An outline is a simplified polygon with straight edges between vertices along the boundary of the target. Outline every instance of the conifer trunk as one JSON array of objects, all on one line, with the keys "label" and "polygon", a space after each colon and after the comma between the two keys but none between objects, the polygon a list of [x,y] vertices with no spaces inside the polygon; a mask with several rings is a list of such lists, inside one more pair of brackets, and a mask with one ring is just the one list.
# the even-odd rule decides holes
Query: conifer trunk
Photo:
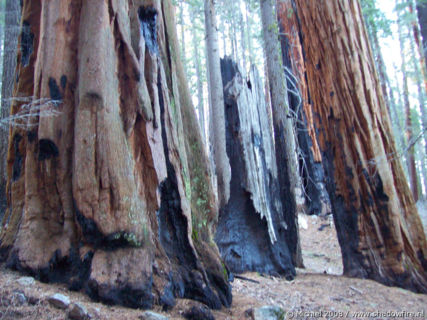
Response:
[{"label": "conifer trunk", "polygon": [[298,118],[297,125],[297,135],[300,151],[300,171],[302,174],[304,192],[306,200],[307,214],[318,214],[325,215],[330,213],[330,207],[329,198],[325,188],[325,179],[320,150],[317,141],[312,108],[305,78],[305,68],[303,54],[303,49],[300,39],[299,28],[297,18],[291,0],[282,0],[277,2],[277,9],[280,33],[280,40],[282,52],[282,58],[285,68],[286,79],[288,88],[288,99],[291,109]]},{"label": "conifer trunk", "polygon": [[358,0],[320,0],[316,1],[294,0],[297,8],[305,51],[308,84],[313,104],[319,144],[328,180],[327,187],[329,193],[340,245],[342,250],[345,275],[373,279],[389,285],[395,285],[421,292],[427,292],[427,248],[425,235],[413,198],[406,182],[400,161],[394,157],[396,151],[390,128],[390,122],[378,78],[375,72],[373,57],[363,23],[360,6]]},{"label": "conifer trunk", "polygon": [[[7,0],[5,6],[5,25],[3,49],[3,72],[2,76],[1,109],[0,119],[4,119],[9,117],[11,101],[15,79],[16,60],[18,39],[21,14],[20,2],[13,0]],[[0,206],[0,221],[7,206],[6,199],[7,170],[7,166],[6,162],[9,136],[9,129],[6,123],[0,130]]]},{"label": "conifer trunk", "polygon": [[295,266],[302,266],[302,260],[298,232],[298,224],[296,210],[296,188],[299,181],[298,171],[298,167],[296,159],[296,150],[292,116],[289,111],[289,105],[287,99],[287,91],[285,75],[283,71],[283,64],[280,58],[280,53],[278,32],[276,15],[273,10],[273,0],[260,0],[262,24],[264,39],[264,48],[266,57],[266,61],[273,114],[273,124],[275,140],[276,160],[279,167],[283,168],[279,173],[279,178],[281,197],[284,204],[284,215],[287,226],[286,231],[287,242],[290,246],[293,262]]},{"label": "conifer trunk", "polygon": [[[191,104],[183,104],[188,94],[181,62],[173,53],[179,50],[171,1],[129,1],[122,0],[56,1],[24,0],[23,5],[23,26],[20,38],[18,60],[18,80],[13,94],[18,97],[34,97],[29,112],[35,116],[13,127],[9,144],[8,167],[8,207],[0,236],[0,251],[10,267],[29,273],[44,281],[64,281],[73,289],[84,288],[93,299],[139,308],[150,308],[154,303],[169,308],[179,296],[201,301],[214,309],[231,303],[231,293],[217,249],[211,239],[217,211],[205,154],[200,151],[200,134]],[[202,192],[194,182],[196,176],[206,188],[205,208],[196,207],[197,197]],[[24,111],[22,102],[16,101],[12,104],[11,115]],[[187,157],[196,158],[199,168],[187,161]]]},{"label": "conifer trunk", "polygon": [[217,178],[217,186],[220,209],[227,204],[230,194],[230,182],[231,176],[229,160],[226,151],[225,122],[223,86],[221,76],[218,40],[214,0],[204,0],[206,36],[207,58],[207,64],[209,71],[209,85],[210,111],[210,121],[212,125],[212,136],[211,142],[213,146],[213,155],[215,166],[215,171]]}]

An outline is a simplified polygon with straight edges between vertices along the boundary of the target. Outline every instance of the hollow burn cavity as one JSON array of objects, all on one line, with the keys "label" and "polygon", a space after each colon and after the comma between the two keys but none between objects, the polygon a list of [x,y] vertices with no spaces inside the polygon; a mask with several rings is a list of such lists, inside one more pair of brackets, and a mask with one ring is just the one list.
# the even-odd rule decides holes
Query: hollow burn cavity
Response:
[{"label": "hollow burn cavity", "polygon": [[158,14],[156,9],[152,7],[139,7],[138,13],[140,24],[141,32],[145,40],[146,46],[150,52],[154,54],[158,54],[159,49],[157,39],[157,16]]},{"label": "hollow burn cavity", "polygon": [[54,142],[48,139],[40,139],[39,144],[39,155],[38,157],[39,161],[43,161],[49,159],[54,158],[59,156],[59,151],[57,147]]},{"label": "hollow burn cavity", "polygon": [[31,31],[30,25],[28,21],[23,21],[22,27],[21,30],[21,62],[24,67],[28,66],[29,65],[30,57],[34,50],[33,45],[34,39],[34,35]]}]

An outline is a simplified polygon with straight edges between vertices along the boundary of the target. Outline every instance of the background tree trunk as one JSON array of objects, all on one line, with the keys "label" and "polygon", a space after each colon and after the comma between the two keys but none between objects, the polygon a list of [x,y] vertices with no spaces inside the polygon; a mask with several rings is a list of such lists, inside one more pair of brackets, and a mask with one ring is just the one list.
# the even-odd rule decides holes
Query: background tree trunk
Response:
[{"label": "background tree trunk", "polygon": [[[427,2],[422,3],[418,0],[416,0],[417,6],[418,25],[416,18],[412,24],[412,31],[417,47],[418,51],[421,70],[421,74],[423,75],[424,84],[424,88],[427,94],[427,67],[426,63],[427,59]],[[409,9],[412,15],[414,12],[414,4],[410,2]]]},{"label": "background tree trunk", "polygon": [[405,50],[405,41],[403,31],[404,33],[403,27],[404,28],[403,22],[401,21],[402,17],[398,17],[398,28],[400,48],[401,64],[402,81],[403,89],[403,96],[405,115],[405,132],[407,144],[406,151],[407,157],[407,162],[408,176],[410,184],[411,191],[415,201],[415,203],[418,199],[418,191],[417,174],[415,160],[415,153],[414,148],[415,147],[411,146],[413,138],[413,134],[411,112],[411,107],[409,97],[409,90],[407,70],[407,66]]},{"label": "background tree trunk", "polygon": [[[205,113],[204,105],[203,88],[203,84],[201,62],[201,58],[199,50],[199,46],[197,37],[194,26],[192,29],[192,42],[194,58],[194,62],[196,73],[197,96],[198,100],[198,104],[197,106],[199,122],[202,134],[203,144],[207,143],[206,142],[206,136]],[[190,16],[193,21],[195,18],[195,13],[192,11],[195,9],[190,9]]]},{"label": "background tree trunk", "polygon": [[273,139],[264,95],[262,82],[255,68],[251,68],[248,79],[244,78],[237,65],[229,58],[221,60],[221,68],[224,86],[226,115],[227,152],[230,160],[232,173],[230,193],[230,200],[220,213],[217,231],[215,238],[225,262],[232,272],[238,273],[253,271],[271,274],[280,274],[290,279],[294,278],[295,272],[286,237],[286,224],[283,213]]},{"label": "background tree trunk", "polygon": [[394,158],[396,152],[390,128],[390,122],[375,69],[372,55],[363,23],[359,2],[355,0],[322,0],[316,1],[294,0],[296,4],[304,42],[308,84],[316,117],[316,125],[319,132],[318,138],[326,173],[329,178],[327,186],[330,197],[340,245],[343,253],[344,275],[375,279],[389,285],[395,285],[427,293],[426,261],[427,249],[425,234],[399,160]]},{"label": "background tree trunk", "polygon": [[284,169],[279,171],[279,178],[281,197],[284,204],[284,215],[287,226],[286,233],[287,243],[289,244],[294,265],[298,266],[302,265],[302,260],[299,243],[297,214],[296,213],[296,197],[295,190],[299,181],[298,170],[298,166],[296,162],[296,153],[295,138],[292,118],[289,112],[285,75],[283,71],[283,65],[280,58],[280,53],[277,23],[276,15],[273,12],[273,0],[260,0],[262,24],[269,84],[270,88],[272,108],[273,112],[273,122],[275,141],[276,158],[279,167]]},{"label": "background tree trunk", "polygon": [[[419,0],[416,0],[416,5],[418,20],[422,41],[421,45],[422,53],[424,56],[424,61],[427,62],[427,3],[423,2]],[[423,67],[427,67],[426,63]],[[426,72],[427,74],[427,69]]]},{"label": "background tree trunk", "polygon": [[[20,20],[21,16],[21,9],[19,1],[11,0],[7,0],[5,7],[5,25],[3,49],[4,47],[3,58],[2,91],[1,94],[2,99],[1,104],[1,111],[0,118],[4,119],[8,117],[10,112],[11,101],[15,79],[16,60],[18,40]],[[7,206],[6,196],[7,172],[7,166],[6,162],[8,146],[9,133],[9,129],[5,124],[4,127],[0,129],[0,157],[1,161],[0,166],[0,221]]]},{"label": "background tree trunk", "polygon": [[[145,1],[133,1],[128,8],[128,1],[28,1],[23,5],[23,27],[19,44],[18,65],[19,80],[15,87],[15,96],[32,97],[30,113],[42,109],[27,122],[13,128],[10,140],[8,162],[8,208],[0,237],[1,251],[11,267],[25,271],[44,281],[64,281],[74,289],[85,288],[92,298],[109,303],[117,303],[132,307],[148,308],[155,304],[171,307],[176,296],[198,300],[215,309],[231,303],[231,294],[217,248],[212,244],[211,229],[216,220],[216,209],[212,188],[207,187],[207,211],[197,210],[191,190],[198,188],[190,181],[198,174],[186,159],[197,153],[203,167],[199,171],[201,181],[209,181],[205,154],[196,146],[193,154],[190,146],[200,138],[200,133],[190,137],[188,131],[198,132],[197,120],[191,106],[182,104],[186,96],[183,69],[178,58],[170,54],[178,49],[174,18],[170,1],[154,1],[147,6]],[[22,111],[23,104],[17,101],[12,104],[12,115]]]},{"label": "background tree trunk", "polygon": [[210,115],[210,120],[213,124],[213,134],[212,139],[215,168],[215,172],[217,177],[217,185],[219,204],[220,208],[226,205],[230,196],[230,182],[231,176],[229,160],[226,151],[225,122],[223,86],[221,76],[218,40],[216,23],[215,8],[213,0],[204,0],[206,36],[207,58],[207,64],[209,71],[209,76],[210,80],[208,81],[210,94],[210,109],[212,113]]}]

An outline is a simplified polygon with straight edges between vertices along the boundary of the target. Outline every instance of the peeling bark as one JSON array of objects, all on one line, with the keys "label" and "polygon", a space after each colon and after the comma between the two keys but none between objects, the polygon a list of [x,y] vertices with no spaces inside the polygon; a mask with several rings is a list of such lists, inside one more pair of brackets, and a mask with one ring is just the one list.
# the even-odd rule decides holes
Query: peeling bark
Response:
[{"label": "peeling bark", "polygon": [[[187,162],[188,141],[183,131],[198,130],[195,114],[188,111],[192,106],[184,106],[180,97],[188,94],[175,75],[179,58],[175,57],[171,46],[176,44],[174,19],[170,1],[95,1],[24,1],[23,18],[27,23],[29,37],[21,37],[18,59],[19,80],[15,87],[15,96],[31,96],[56,100],[28,121],[28,131],[14,126],[10,139],[8,163],[8,210],[0,237],[1,250],[10,267],[27,272],[44,281],[64,281],[73,289],[85,288],[92,298],[109,303],[116,303],[137,308],[150,308],[154,303],[168,308],[174,305],[175,298],[182,297],[198,300],[215,309],[231,303],[231,294],[216,246],[211,245],[211,229],[198,229],[201,236],[196,243],[192,240],[194,218],[209,220],[211,228],[216,218],[216,210],[212,188],[207,189],[210,212],[198,212],[192,206],[190,177],[196,174]],[[15,102],[12,106],[12,115],[21,110],[22,103]],[[185,127],[181,112],[190,118]],[[49,115],[53,108],[60,113],[57,117]],[[200,154],[201,163],[208,163],[204,154]]]},{"label": "peeling bark", "polygon": [[215,238],[225,262],[232,272],[241,273],[247,271],[255,271],[272,274],[280,274],[292,279],[295,275],[291,254],[289,250],[286,235],[288,227],[284,216],[279,184],[273,138],[263,91],[262,82],[255,68],[251,68],[248,79],[244,79],[238,67],[229,57],[221,61],[221,67],[224,91],[226,114],[227,153],[230,160],[232,174],[230,199],[226,206],[220,211],[217,233]]},{"label": "peeling bark", "polygon": [[325,215],[330,213],[330,204],[328,195],[325,186],[325,179],[320,150],[317,141],[312,108],[310,101],[305,75],[305,69],[302,45],[300,41],[299,27],[295,11],[290,0],[276,2],[277,6],[282,54],[282,59],[286,69],[285,73],[287,77],[288,95],[289,106],[298,118],[296,126],[299,146],[301,154],[299,159],[300,165],[300,171],[302,176],[308,214],[318,214]]},{"label": "peeling bark", "polygon": [[390,128],[390,122],[374,66],[374,61],[362,20],[360,5],[357,0],[322,0],[316,1],[294,0],[301,24],[302,39],[304,44],[308,84],[315,114],[315,125],[319,131],[318,139],[328,180],[327,187],[330,197],[339,240],[343,255],[344,275],[373,279],[389,285],[395,285],[421,292],[427,292],[426,260],[427,250],[425,234],[399,160],[394,157],[396,151]]},{"label": "peeling bark", "polygon": [[264,51],[265,51],[268,80],[270,88],[275,144],[276,157],[278,166],[284,169],[279,171],[279,179],[282,202],[285,208],[285,218],[288,228],[286,231],[287,242],[290,248],[294,265],[298,266],[302,266],[302,260],[301,251],[298,233],[298,226],[296,193],[296,189],[300,180],[299,177],[296,153],[296,143],[292,117],[289,111],[289,106],[287,96],[287,86],[280,55],[280,49],[278,40],[277,15],[273,8],[274,0],[260,0],[261,16],[264,39]]}]

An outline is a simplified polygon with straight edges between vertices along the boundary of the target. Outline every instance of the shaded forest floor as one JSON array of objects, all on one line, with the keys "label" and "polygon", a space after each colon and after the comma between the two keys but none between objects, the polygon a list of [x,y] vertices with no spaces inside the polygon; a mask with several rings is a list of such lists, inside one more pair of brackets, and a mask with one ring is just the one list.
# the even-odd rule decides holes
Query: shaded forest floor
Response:
[{"label": "shaded forest floor", "polygon": [[[283,279],[261,275],[256,273],[248,273],[241,275],[255,282],[235,278],[233,284],[233,308],[212,312],[216,319],[247,319],[246,311],[251,308],[267,305],[279,306],[288,312],[309,312],[298,319],[319,319],[313,312],[330,312],[329,317],[324,313],[324,318],[339,318],[337,312],[342,312],[350,318],[361,319],[368,319],[368,316],[356,315],[355,312],[387,312],[392,311],[423,312],[423,319],[427,318],[427,295],[417,294],[398,288],[390,288],[369,280],[353,279],[341,276],[342,270],[340,251],[332,221],[328,218],[300,216],[300,230],[305,269],[297,269],[298,277],[290,282]],[[24,285],[20,281],[24,275],[8,270],[1,264],[0,269],[0,320],[9,319],[67,319],[67,313],[50,305],[47,298],[58,292],[69,297],[72,303],[77,302],[86,307],[93,319],[144,319],[142,315],[143,311],[114,306],[107,306],[93,302],[83,293],[68,291],[63,284],[45,284],[37,281]],[[153,311],[173,319],[182,319],[182,313],[196,303],[186,300],[180,300],[175,308],[167,314],[158,309]],[[427,210],[421,212],[425,226],[427,226]],[[383,317],[373,317],[375,319],[388,319],[393,317]],[[21,294],[25,296],[25,302]]]}]

